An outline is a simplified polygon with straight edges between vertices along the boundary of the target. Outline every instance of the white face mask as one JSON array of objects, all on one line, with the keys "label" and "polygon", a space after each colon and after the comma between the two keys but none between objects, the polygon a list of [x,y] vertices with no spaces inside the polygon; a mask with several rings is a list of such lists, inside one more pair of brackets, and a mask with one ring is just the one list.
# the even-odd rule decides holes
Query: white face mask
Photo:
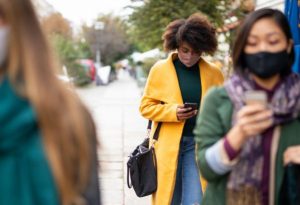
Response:
[{"label": "white face mask", "polygon": [[3,65],[7,59],[8,49],[8,45],[9,31],[9,27],[5,26],[1,26],[0,29],[0,66],[4,66]]}]

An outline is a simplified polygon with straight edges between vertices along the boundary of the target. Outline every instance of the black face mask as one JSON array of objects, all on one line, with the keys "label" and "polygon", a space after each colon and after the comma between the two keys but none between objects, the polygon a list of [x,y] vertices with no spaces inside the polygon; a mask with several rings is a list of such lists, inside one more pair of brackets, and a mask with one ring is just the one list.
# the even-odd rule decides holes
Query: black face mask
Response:
[{"label": "black face mask", "polygon": [[289,58],[288,54],[286,50],[285,50],[278,52],[274,53],[268,52],[261,52],[252,54],[248,54],[244,53],[244,60],[246,68],[252,73],[257,76],[261,78],[266,79],[271,77],[277,74],[281,74],[285,69],[288,69],[289,63]]}]

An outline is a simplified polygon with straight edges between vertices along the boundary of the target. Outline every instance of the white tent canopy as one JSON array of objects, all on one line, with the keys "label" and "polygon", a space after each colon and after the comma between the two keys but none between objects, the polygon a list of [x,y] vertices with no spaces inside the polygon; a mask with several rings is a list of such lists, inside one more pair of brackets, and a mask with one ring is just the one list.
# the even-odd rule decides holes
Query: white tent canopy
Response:
[{"label": "white tent canopy", "polygon": [[162,54],[162,52],[157,48],[155,49],[154,49],[147,51],[143,53],[135,52],[131,55],[131,59],[132,58],[134,62],[139,62],[139,61],[141,62],[148,58],[160,57]]}]

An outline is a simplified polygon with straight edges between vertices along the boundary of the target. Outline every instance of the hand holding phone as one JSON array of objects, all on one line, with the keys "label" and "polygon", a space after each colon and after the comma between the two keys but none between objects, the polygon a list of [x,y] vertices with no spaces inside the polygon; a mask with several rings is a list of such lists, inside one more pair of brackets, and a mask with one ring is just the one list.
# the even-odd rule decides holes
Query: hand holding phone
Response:
[{"label": "hand holding phone", "polygon": [[181,121],[184,120],[188,119],[195,116],[197,114],[198,104],[196,103],[184,103],[184,105],[178,105],[176,113],[177,117],[177,119]]},{"label": "hand holding phone", "polygon": [[244,101],[246,105],[256,104],[260,104],[267,105],[267,101],[268,101],[266,92],[262,91],[258,91],[252,90],[250,91],[246,91],[244,94]]},{"label": "hand holding phone", "polygon": [[226,136],[231,146],[236,150],[240,150],[243,146],[246,141],[250,138],[259,135],[273,125],[273,112],[268,108],[268,104],[267,93],[263,91],[246,91],[243,96],[243,100],[246,105],[241,108],[236,114],[236,122],[227,134]]},{"label": "hand holding phone", "polygon": [[271,109],[269,109],[268,104],[267,93],[263,91],[246,91],[244,94],[243,99],[246,105],[239,110],[236,115],[236,123],[233,129],[236,128],[237,132],[242,138],[246,139],[250,137],[256,136],[262,133],[272,125],[273,121],[273,113]]},{"label": "hand holding phone", "polygon": [[198,108],[198,104],[196,103],[185,102],[184,104],[184,108],[193,108],[190,110],[197,110]]}]

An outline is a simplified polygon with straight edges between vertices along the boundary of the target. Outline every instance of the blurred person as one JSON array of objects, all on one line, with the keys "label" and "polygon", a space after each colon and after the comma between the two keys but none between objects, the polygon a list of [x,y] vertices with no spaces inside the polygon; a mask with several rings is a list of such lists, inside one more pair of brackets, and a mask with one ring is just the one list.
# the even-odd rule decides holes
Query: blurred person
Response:
[{"label": "blurred person", "polygon": [[19,205],[41,205],[100,204],[97,172],[96,139],[95,127],[91,116],[75,94],[67,90],[57,77],[54,71],[54,65],[49,49],[30,0],[0,0],[0,97],[1,101],[0,114],[0,204]]},{"label": "blurred person", "polygon": [[[185,205],[200,204],[202,193],[202,188],[198,168],[195,157],[195,144],[193,130],[198,109],[204,96],[209,88],[214,85],[221,85],[223,81],[223,76],[220,70],[217,69],[215,65],[206,61],[202,56],[204,53],[213,54],[217,47],[217,43],[215,30],[205,16],[197,13],[186,19],[180,19],[172,22],[167,26],[163,36],[165,51],[176,51],[170,53],[167,59],[159,61],[151,68],[142,99],[141,98],[140,111],[142,116],[154,122],[151,137],[154,133],[159,122],[163,122],[161,128],[158,141],[154,143],[157,159],[157,169],[158,185],[156,193],[153,194],[152,203],[160,205],[174,205],[181,204]],[[196,103],[195,109],[183,105],[186,103]]]},{"label": "blurred person", "polygon": [[279,204],[279,194],[285,167],[289,163],[300,163],[300,139],[299,135],[300,129],[299,113],[300,109],[300,79],[298,75],[292,73],[291,69],[294,59],[293,40],[286,17],[280,11],[271,9],[260,9],[248,15],[240,27],[234,44],[233,53],[234,74],[224,85],[224,87],[212,88],[207,95],[196,124],[195,133],[199,150],[197,155],[201,173],[208,182],[207,188],[201,205],[220,205],[224,204],[231,205],[258,205]]}]

